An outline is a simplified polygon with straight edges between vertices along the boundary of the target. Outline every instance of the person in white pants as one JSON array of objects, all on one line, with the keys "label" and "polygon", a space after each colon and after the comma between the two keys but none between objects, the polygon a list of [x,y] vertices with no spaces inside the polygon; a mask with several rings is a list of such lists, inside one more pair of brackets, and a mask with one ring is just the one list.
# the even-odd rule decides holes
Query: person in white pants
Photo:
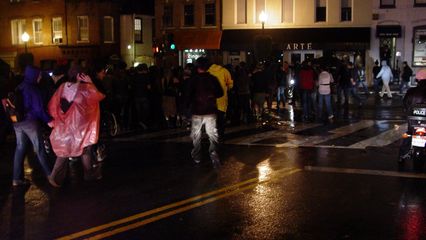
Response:
[{"label": "person in white pants", "polygon": [[387,93],[388,98],[392,98],[392,95],[390,90],[389,83],[393,77],[392,71],[390,67],[387,64],[386,60],[383,60],[381,63],[382,66],[380,71],[376,77],[377,78],[382,78],[382,82],[383,84],[382,91],[379,93],[381,98],[382,98],[386,91]]}]

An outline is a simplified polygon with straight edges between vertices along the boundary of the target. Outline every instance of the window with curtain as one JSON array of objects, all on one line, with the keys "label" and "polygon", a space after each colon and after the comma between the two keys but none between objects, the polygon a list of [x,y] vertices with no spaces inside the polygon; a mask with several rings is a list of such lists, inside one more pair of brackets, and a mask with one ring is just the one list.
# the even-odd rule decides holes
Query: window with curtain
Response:
[{"label": "window with curtain", "polygon": [[316,17],[315,15],[316,22],[325,22],[326,20],[326,6],[327,0],[316,0]]},{"label": "window with curtain", "polygon": [[256,23],[260,23],[261,22],[259,18],[260,15],[262,11],[265,11],[265,0],[256,0],[256,14],[255,19],[256,17]]},{"label": "window with curtain", "polygon": [[105,43],[113,43],[114,41],[114,21],[113,17],[109,16],[104,16],[103,32],[104,42]]},{"label": "window with curtain", "polygon": [[207,26],[215,26],[216,24],[216,4],[214,0],[207,0],[205,4],[205,11],[204,24]]},{"label": "window with curtain", "polygon": [[352,21],[352,0],[341,0],[341,21]]},{"label": "window with curtain", "polygon": [[380,8],[395,8],[395,0],[380,0]]},{"label": "window with curtain", "polygon": [[42,44],[43,42],[42,22],[42,19],[33,19],[33,40],[34,44]]},{"label": "window with curtain", "polygon": [[142,23],[143,23],[141,18],[135,18],[134,23],[134,39],[136,43],[143,43],[143,27]]},{"label": "window with curtain", "polygon": [[247,22],[247,0],[236,0],[236,4],[237,18],[237,24],[246,24]]},{"label": "window with curtain", "polygon": [[293,5],[294,7],[293,1],[295,0],[282,0],[282,22],[285,23],[292,23],[293,21]]},{"label": "window with curtain", "polygon": [[194,4],[192,3],[186,3],[184,6],[184,26],[194,26]]},{"label": "window with curtain", "polygon": [[80,42],[88,42],[89,40],[89,20],[88,16],[78,16],[77,19],[77,26],[78,32],[77,37],[78,35],[77,41]]},{"label": "window with curtain", "polygon": [[25,31],[25,19],[15,19],[11,20],[11,29],[12,45],[22,44],[24,43],[21,38],[22,35]]},{"label": "window with curtain", "polygon": [[60,17],[56,17],[58,18],[52,18],[52,43],[53,43],[57,44],[62,43],[62,18]]}]

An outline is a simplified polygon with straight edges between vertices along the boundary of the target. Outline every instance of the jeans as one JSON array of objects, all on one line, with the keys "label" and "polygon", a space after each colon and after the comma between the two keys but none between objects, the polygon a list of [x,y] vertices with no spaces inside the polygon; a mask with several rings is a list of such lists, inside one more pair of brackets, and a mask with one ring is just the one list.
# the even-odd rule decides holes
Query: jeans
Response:
[{"label": "jeans", "polygon": [[356,86],[357,87],[359,87],[361,85],[363,87],[365,94],[369,94],[369,91],[367,86],[365,82],[366,81],[359,81],[361,80],[357,81]]},{"label": "jeans", "polygon": [[302,95],[303,113],[303,117],[306,119],[310,118],[309,117],[309,116],[313,110],[313,98],[312,91],[308,90],[302,90]]},{"label": "jeans", "polygon": [[285,92],[285,87],[283,86],[279,86],[277,89],[277,109],[279,109],[280,103],[280,101],[282,101],[285,108],[286,99]]},{"label": "jeans", "polygon": [[204,124],[206,133],[208,136],[210,144],[209,148],[210,158],[214,161],[213,157],[217,156],[218,132],[216,126],[216,117],[215,113],[210,115],[192,115],[192,127],[190,136],[193,142],[193,149],[191,155],[195,162],[199,162],[201,158],[201,150],[202,128]]},{"label": "jeans", "polygon": [[32,120],[29,120],[13,124],[16,135],[16,148],[14,157],[13,176],[13,180],[23,180],[24,175],[23,170],[23,163],[29,140],[32,144],[35,152],[44,172],[46,176],[49,176],[51,173],[43,143],[42,136],[42,129],[38,121]]},{"label": "jeans", "polygon": [[320,94],[317,96],[319,97],[319,101],[318,106],[319,116],[322,117],[323,111],[323,101],[325,101],[326,109],[329,118],[330,117],[333,115],[331,104],[331,95],[329,94],[324,94],[326,95]]},{"label": "jeans", "polygon": [[403,94],[409,87],[409,81],[401,81],[400,87],[399,88],[400,94]]}]

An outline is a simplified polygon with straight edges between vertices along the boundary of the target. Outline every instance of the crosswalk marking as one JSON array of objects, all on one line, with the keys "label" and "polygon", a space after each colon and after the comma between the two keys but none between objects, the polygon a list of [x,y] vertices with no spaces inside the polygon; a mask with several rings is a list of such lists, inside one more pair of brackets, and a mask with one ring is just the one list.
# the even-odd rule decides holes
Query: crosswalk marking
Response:
[{"label": "crosswalk marking", "polygon": [[[230,145],[263,146],[267,146],[281,148],[308,147],[329,148],[365,149],[367,147],[382,147],[393,143],[399,139],[407,127],[405,121],[386,121],[362,120],[341,126],[340,125],[330,125],[326,126],[316,123],[276,122],[272,124],[264,126],[261,124],[250,124],[227,128],[225,144]],[[137,136],[123,137],[110,140],[118,142],[139,141],[148,141],[172,143],[190,143],[189,129],[173,129],[155,133],[143,134]],[[340,138],[350,139],[355,142],[350,142],[341,143]],[[386,128],[377,129],[380,125],[386,125]],[[354,134],[362,135],[354,138],[350,138]],[[369,134],[363,134],[366,130]],[[372,129],[375,131],[368,131]]]}]

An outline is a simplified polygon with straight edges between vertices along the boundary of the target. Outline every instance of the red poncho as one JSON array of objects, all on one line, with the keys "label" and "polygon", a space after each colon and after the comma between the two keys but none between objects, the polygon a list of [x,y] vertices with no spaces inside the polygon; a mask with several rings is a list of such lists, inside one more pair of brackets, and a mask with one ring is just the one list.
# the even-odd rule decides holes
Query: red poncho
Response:
[{"label": "red poncho", "polygon": [[99,137],[100,115],[100,110],[99,103],[105,96],[97,90],[93,84],[89,83],[81,83],[79,84],[71,105],[68,110],[64,113],[61,108],[59,99],[64,98],[64,93],[67,83],[65,83],[60,86],[51,99],[48,105],[49,114],[53,117],[53,129],[50,136],[51,145],[55,153],[58,157],[74,157],[82,155],[83,149],[87,146],[97,143]]}]

